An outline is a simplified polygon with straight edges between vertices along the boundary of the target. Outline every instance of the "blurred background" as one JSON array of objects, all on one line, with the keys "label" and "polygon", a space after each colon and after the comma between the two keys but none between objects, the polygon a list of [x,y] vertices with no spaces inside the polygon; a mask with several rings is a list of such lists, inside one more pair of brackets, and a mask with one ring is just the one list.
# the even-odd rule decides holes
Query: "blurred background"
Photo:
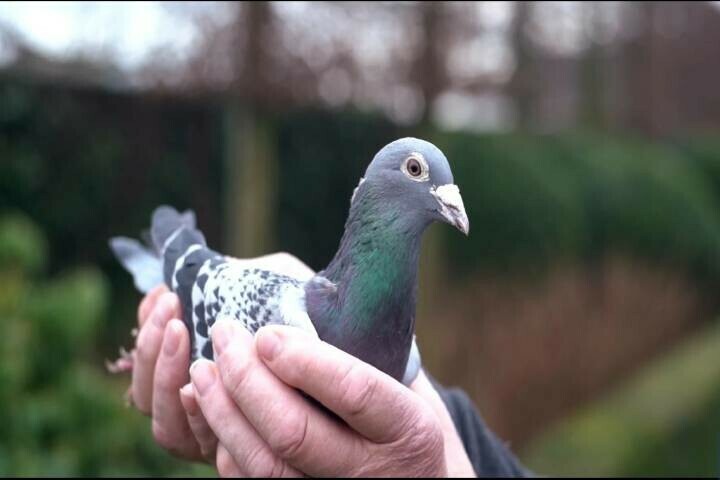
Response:
[{"label": "blurred background", "polygon": [[194,209],[212,247],[239,257],[285,250],[316,269],[324,268],[338,245],[353,188],[377,149],[400,136],[413,135],[433,141],[448,155],[473,227],[469,239],[443,225],[431,226],[422,248],[418,339],[427,369],[444,384],[462,386],[471,396],[489,425],[535,473],[570,475],[719,475],[720,465],[720,123],[720,2],[252,2],[1,2],[0,15],[0,475],[207,475],[212,470],[176,461],[153,443],[148,419],[123,404],[129,377],[108,375],[103,362],[129,346],[140,294],[110,254],[106,240],[113,235],[137,236],[159,203]]}]

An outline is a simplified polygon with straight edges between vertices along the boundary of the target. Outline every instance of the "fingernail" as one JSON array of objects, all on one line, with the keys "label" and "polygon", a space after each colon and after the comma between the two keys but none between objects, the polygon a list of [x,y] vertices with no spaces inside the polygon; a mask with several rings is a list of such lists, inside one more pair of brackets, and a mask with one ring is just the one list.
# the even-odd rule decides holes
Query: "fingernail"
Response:
[{"label": "fingernail", "polygon": [[273,360],[281,350],[282,346],[282,341],[277,332],[270,328],[261,328],[256,335],[256,348],[261,357],[269,361]]},{"label": "fingernail", "polygon": [[170,293],[164,293],[159,299],[156,307],[153,312],[153,323],[160,328],[164,328],[175,305],[174,294]]},{"label": "fingernail", "polygon": [[233,332],[233,325],[231,325],[230,321],[224,320],[220,320],[214,324],[211,330],[211,335],[213,346],[217,354],[220,354],[226,347],[230,341],[230,337]]},{"label": "fingernail", "polygon": [[187,383],[182,387],[179,390],[181,394],[182,395],[186,397],[191,397],[193,394],[193,387],[191,383]]},{"label": "fingernail", "polygon": [[213,384],[216,378],[216,373],[214,368],[208,360],[199,360],[194,363],[190,370],[191,379],[194,386],[201,395],[204,395]]},{"label": "fingernail", "polygon": [[171,321],[168,325],[166,332],[164,341],[163,346],[163,351],[166,356],[173,356],[177,351],[179,346],[181,333],[179,329],[183,328],[175,322]]},{"label": "fingernail", "polygon": [[194,391],[192,383],[188,383],[179,390],[179,393],[181,397],[181,402],[187,413],[192,416],[196,416],[198,412],[198,406],[194,398]]}]

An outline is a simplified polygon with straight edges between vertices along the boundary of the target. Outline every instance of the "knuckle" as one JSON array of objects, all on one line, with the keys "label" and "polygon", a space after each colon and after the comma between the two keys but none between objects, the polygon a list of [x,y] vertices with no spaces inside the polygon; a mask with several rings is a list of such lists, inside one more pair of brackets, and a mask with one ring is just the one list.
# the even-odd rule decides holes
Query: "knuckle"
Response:
[{"label": "knuckle", "polygon": [[146,416],[150,416],[152,412],[151,401],[147,397],[140,394],[138,389],[132,389],[131,395],[132,401],[133,406],[141,413]]},{"label": "knuckle", "polygon": [[375,394],[377,387],[377,378],[369,374],[363,367],[354,363],[341,374],[341,378],[338,383],[340,394],[341,409],[351,415],[360,415],[366,412]]},{"label": "knuckle", "polygon": [[139,303],[137,310],[137,317],[138,325],[143,325],[148,315],[149,301],[148,295]]},{"label": "knuckle", "polygon": [[281,460],[276,458],[273,462],[272,466],[267,473],[267,477],[272,478],[279,478],[287,476],[286,471],[287,473],[287,465]]},{"label": "knuckle", "polygon": [[409,408],[411,413],[407,416],[403,426],[401,436],[390,444],[377,446],[382,449],[390,448],[374,458],[386,458],[389,454],[393,461],[392,472],[414,472],[408,476],[433,477],[439,475],[444,476],[445,468],[445,451],[443,434],[438,422],[433,419],[432,413],[419,406],[419,408]]},{"label": "knuckle", "polygon": [[165,296],[168,307],[168,310],[171,317],[176,317],[181,315],[180,301],[178,295],[171,292],[167,292],[163,294]]},{"label": "knuckle", "polygon": [[282,461],[276,457],[268,450],[262,446],[258,446],[247,455],[245,469],[250,476],[255,477],[274,478],[282,475],[284,471],[284,466]]},{"label": "knuckle", "polygon": [[232,361],[223,354],[219,357],[224,360],[219,362],[221,377],[223,377],[226,384],[226,387],[232,398],[236,399],[241,398],[249,377],[252,373],[252,369],[247,361],[234,360]]},{"label": "knuckle", "polygon": [[312,378],[314,368],[312,359],[305,357],[296,355],[294,349],[294,345],[288,342],[287,348],[283,348],[280,354],[273,360],[275,365],[282,365],[284,374],[287,380],[290,385],[302,385],[302,382],[308,378]]},{"label": "knuckle", "polygon": [[138,337],[135,353],[138,361],[143,364],[148,364],[154,362],[157,356],[159,349],[157,345],[149,338],[150,332],[145,328],[143,328]]},{"label": "knuckle", "polygon": [[136,409],[142,414],[146,416],[151,416],[151,409],[147,406],[138,402],[136,402]]},{"label": "knuckle", "polygon": [[408,451],[416,453],[418,457],[425,458],[431,457],[439,452],[442,452],[444,447],[444,439],[442,431],[438,422],[433,413],[427,408],[421,406],[415,412],[404,437],[404,442]]},{"label": "knuckle", "polygon": [[215,465],[217,470],[220,477],[230,477],[238,475],[237,467],[234,460],[227,451],[223,448],[218,448],[216,454]]},{"label": "knuckle", "polygon": [[168,450],[174,451],[177,446],[175,443],[174,439],[168,432],[157,420],[153,419],[152,424],[152,432],[154,440],[162,447]]},{"label": "knuckle", "polygon": [[200,445],[200,450],[202,457],[210,463],[212,463],[213,458],[216,456],[216,451],[214,447],[206,445]]},{"label": "knuckle", "polygon": [[289,459],[298,458],[302,453],[305,447],[309,420],[307,415],[300,413],[293,418],[283,422],[283,427],[276,430],[276,432],[268,439],[271,449],[282,458]]},{"label": "knuckle", "polygon": [[351,448],[353,461],[344,465],[343,475],[346,477],[359,478],[364,478],[379,477],[378,472],[382,472],[382,476],[389,477],[392,472],[387,467],[383,468],[385,455],[380,444],[369,442],[361,437],[354,437],[352,449]]}]

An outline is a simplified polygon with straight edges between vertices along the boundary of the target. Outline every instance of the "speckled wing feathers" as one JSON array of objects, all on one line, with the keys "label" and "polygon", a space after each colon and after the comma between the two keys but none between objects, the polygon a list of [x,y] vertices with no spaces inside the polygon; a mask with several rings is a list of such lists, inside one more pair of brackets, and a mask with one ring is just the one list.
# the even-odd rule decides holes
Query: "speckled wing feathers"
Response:
[{"label": "speckled wing feathers", "polygon": [[[202,357],[213,359],[212,343],[208,340],[210,329],[219,318],[226,318],[238,321],[253,334],[261,327],[268,324],[285,324],[297,326],[315,335],[315,330],[305,310],[304,299],[304,283],[296,279],[265,270],[246,268],[208,249],[202,245],[196,243],[185,246],[185,252],[175,259],[166,255],[165,262],[174,263],[173,273],[169,283],[180,298],[185,322],[192,335],[192,360]],[[183,241],[183,236],[179,235],[171,243],[169,250],[179,250],[173,243]]]}]

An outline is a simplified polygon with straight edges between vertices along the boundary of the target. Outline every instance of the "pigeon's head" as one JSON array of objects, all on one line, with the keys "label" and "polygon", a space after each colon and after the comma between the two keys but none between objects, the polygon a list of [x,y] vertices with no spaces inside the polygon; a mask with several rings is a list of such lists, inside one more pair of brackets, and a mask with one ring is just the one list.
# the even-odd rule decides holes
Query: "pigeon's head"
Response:
[{"label": "pigeon's head", "polygon": [[469,222],[458,187],[454,184],[451,168],[444,154],[432,143],[415,138],[408,137],[397,140],[385,146],[378,152],[369,166],[359,187],[382,193],[378,198],[382,198],[388,208],[399,208],[402,215],[412,216],[426,225],[433,221],[442,221],[454,226],[467,235],[469,231]]}]

